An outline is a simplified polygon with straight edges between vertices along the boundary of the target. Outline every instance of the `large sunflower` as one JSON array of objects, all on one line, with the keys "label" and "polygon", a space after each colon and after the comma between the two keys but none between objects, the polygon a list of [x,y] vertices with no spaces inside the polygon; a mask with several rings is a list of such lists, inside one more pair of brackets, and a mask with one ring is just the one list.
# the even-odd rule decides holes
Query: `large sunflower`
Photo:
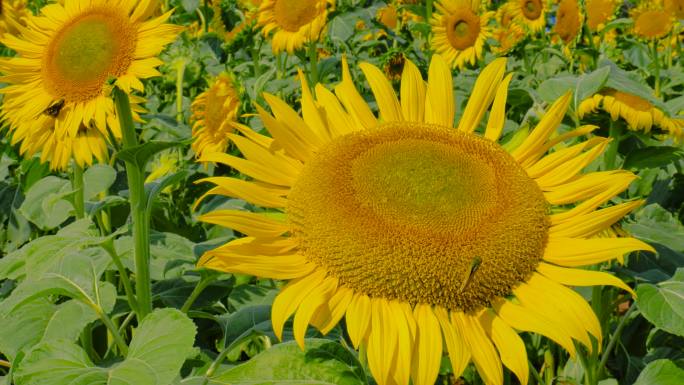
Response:
[{"label": "large sunflower", "polygon": [[578,108],[578,113],[580,117],[594,112],[598,109],[602,109],[610,114],[612,120],[615,121],[620,118],[624,119],[631,130],[640,130],[645,132],[649,132],[653,126],[657,126],[679,141],[683,136],[682,131],[683,123],[681,119],[668,117],[665,112],[660,109],[647,100],[639,96],[610,88],[605,88],[598,93],[587,99],[581,102]]},{"label": "large sunflower", "polygon": [[196,97],[191,106],[193,114],[191,118],[193,122],[192,134],[194,139],[192,147],[198,157],[213,152],[221,152],[226,150],[228,143],[227,134],[233,132],[232,124],[236,120],[239,106],[239,98],[234,86],[232,78],[227,74],[221,74],[213,80],[212,85],[205,91]]},{"label": "large sunflower", "polygon": [[591,31],[597,31],[604,27],[607,22],[614,16],[618,7],[623,2],[618,0],[586,0],[585,5],[587,17],[587,25]]},{"label": "large sunflower", "polygon": [[[9,85],[0,91],[5,95],[2,106],[2,117],[9,121],[14,143],[21,140],[23,148],[43,151],[41,159],[50,160],[52,168],[65,168],[72,153],[79,164],[91,164],[94,157],[100,159],[106,151],[106,138],[110,137],[108,130],[116,140],[121,136],[118,125],[107,125],[112,121],[114,108],[109,94],[111,90],[109,80],[129,94],[133,90],[144,90],[140,79],[159,75],[155,67],[163,63],[156,57],[164,46],[174,40],[180,27],[164,23],[171,13],[146,21],[150,11],[150,1],[67,0],[64,5],[53,4],[42,7],[40,15],[27,18],[27,27],[21,29],[21,36],[4,35],[1,42],[17,52],[17,57],[0,59],[0,70],[4,75],[1,80]],[[45,136],[51,136],[53,141],[45,142]],[[90,145],[84,147],[84,140]],[[46,143],[56,143],[53,147]]]},{"label": "large sunflower", "polygon": [[442,55],[451,66],[462,68],[468,63],[473,64],[482,57],[484,43],[492,34],[489,24],[495,13],[491,11],[484,11],[479,0],[440,0],[435,3],[437,10],[431,20],[433,35],[431,44],[434,50]]},{"label": "large sunflower", "polygon": [[327,20],[328,6],[335,7],[335,0],[263,0],[259,9],[258,24],[263,27],[263,35],[269,35],[272,31],[271,43],[273,51],[277,53],[284,51],[291,53],[300,48],[307,42],[318,40]]},{"label": "large sunflower", "polygon": [[546,0],[508,0],[511,4],[511,9],[515,16],[515,20],[533,32],[541,31],[546,26]]},{"label": "large sunflower", "polygon": [[[633,200],[599,209],[628,186],[636,177],[628,171],[581,172],[604,151],[609,139],[594,138],[567,146],[556,146],[589,133],[593,127],[583,127],[558,136],[555,132],[569,106],[570,94],[554,103],[533,131],[518,146],[497,144],[503,130],[509,75],[504,78],[506,59],[496,59],[481,72],[460,120],[454,129],[455,106],[451,71],[445,59],[434,54],[425,83],[417,67],[407,59],[401,84],[400,101],[380,69],[365,62],[360,65],[373,91],[379,111],[377,118],[355,87],[345,61],[342,80],[333,93],[318,83],[315,100],[302,76],[302,118],[280,98],[264,94],[273,114],[257,109],[272,138],[240,126],[243,135],[228,134],[245,158],[215,152],[199,160],[223,163],[249,176],[249,180],[220,177],[207,179],[217,185],[210,193],[235,197],[283,212],[266,214],[222,209],[202,215],[201,221],[224,226],[246,235],[204,254],[198,265],[223,271],[291,280],[274,300],[271,316],[275,333],[281,337],[286,320],[293,315],[294,338],[302,346],[309,323],[326,334],[345,316],[348,334],[355,347],[365,346],[370,370],[379,384],[431,385],[436,381],[445,344],[455,374],[459,376],[471,360],[487,384],[503,384],[502,364],[512,370],[523,384],[529,379],[525,345],[517,332],[537,332],[550,338],[575,355],[574,339],[591,349],[591,336],[601,341],[600,325],[587,302],[568,286],[610,284],[632,291],[621,281],[608,273],[575,268],[615,259],[633,250],[653,250],[649,245],[632,238],[591,238],[643,203]],[[483,135],[476,133],[492,101],[493,105]]]},{"label": "large sunflower", "polygon": [[572,45],[577,39],[580,34],[584,21],[584,16],[577,0],[561,0],[558,5],[556,16],[556,22],[553,28],[553,31],[565,45]]}]

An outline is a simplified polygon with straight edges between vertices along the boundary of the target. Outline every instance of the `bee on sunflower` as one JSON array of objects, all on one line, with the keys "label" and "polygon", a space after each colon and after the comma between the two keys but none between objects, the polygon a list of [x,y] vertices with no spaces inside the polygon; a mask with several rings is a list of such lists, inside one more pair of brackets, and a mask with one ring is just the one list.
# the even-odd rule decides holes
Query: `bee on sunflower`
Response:
[{"label": "bee on sunflower", "polygon": [[[164,46],[173,41],[180,31],[180,27],[166,23],[171,12],[155,18],[149,18],[152,9],[150,1],[65,0],[64,4],[49,4],[42,8],[37,16],[29,16],[19,36],[3,35],[1,42],[18,53],[16,57],[0,59],[1,80],[9,85],[0,91],[4,96],[0,114],[9,124],[12,143],[21,142],[21,151],[29,156],[41,151],[41,160],[49,162],[51,169],[65,170],[72,158],[80,168],[96,160],[103,161],[107,155],[107,143],[121,139],[121,133],[111,96],[112,85],[129,94],[134,90],[143,91],[142,79],[160,75],[155,68],[163,63],[157,57]],[[143,102],[142,98],[132,96],[133,112],[143,111],[138,105]]]},{"label": "bee on sunflower", "polygon": [[214,178],[206,180],[217,185],[208,194],[223,194],[279,211],[277,216],[234,210],[219,210],[200,215],[200,221],[227,227],[245,235],[202,255],[198,266],[289,281],[273,302],[272,319],[275,334],[281,338],[286,321],[293,316],[294,339],[303,347],[308,324],[327,334],[344,318],[351,343],[366,352],[369,369],[379,385],[433,385],[439,373],[443,353],[447,353],[456,377],[472,362],[486,384],[503,384],[503,365],[510,369],[524,385],[528,379],[527,353],[519,332],[540,333],[576,355],[576,341],[592,351],[592,338],[602,341],[601,326],[587,302],[569,286],[613,285],[633,293],[625,283],[608,273],[577,268],[616,259],[631,251],[654,249],[635,238],[592,238],[643,203],[631,201],[600,208],[629,186],[636,176],[627,171],[582,172],[606,149],[609,139],[596,137],[565,147],[559,145],[587,134],[592,128],[582,127],[561,135],[555,135],[572,98],[568,93],[551,105],[534,129],[520,143],[499,145],[503,130],[508,86],[513,74],[505,75],[506,59],[499,57],[482,70],[457,124],[450,62],[436,53],[429,65],[427,83],[414,63],[406,59],[398,97],[381,69],[367,63],[359,64],[373,92],[380,113],[376,116],[353,83],[347,63],[343,59],[342,82],[331,91],[319,83],[312,90],[302,74],[301,115],[276,96],[263,94],[272,112],[256,107],[270,136],[261,135],[242,125],[235,126],[243,135],[227,134],[245,158],[221,153],[206,154],[200,161],[218,162],[239,170],[249,178]]},{"label": "bee on sunflower", "polygon": [[495,14],[493,11],[486,11],[479,0],[440,0],[434,4],[437,10],[433,15],[431,22],[433,35],[431,42],[431,46],[437,53],[441,54],[452,67],[464,68],[467,64],[473,65],[478,60],[482,58],[485,41],[492,36],[492,30],[489,25]]}]

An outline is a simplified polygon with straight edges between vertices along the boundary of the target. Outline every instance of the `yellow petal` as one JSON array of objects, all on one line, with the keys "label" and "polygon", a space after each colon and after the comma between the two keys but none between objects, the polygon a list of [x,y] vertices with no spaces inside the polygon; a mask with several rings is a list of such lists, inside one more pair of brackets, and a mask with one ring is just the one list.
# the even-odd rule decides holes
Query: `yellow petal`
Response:
[{"label": "yellow petal", "polygon": [[[396,325],[397,337],[397,358],[394,360],[395,364],[391,371],[396,385],[409,385],[412,359],[412,351],[414,344],[414,337],[405,312],[401,303],[397,301],[389,301],[390,316],[392,320]],[[411,315],[411,321],[413,321],[412,317]]]},{"label": "yellow petal", "polygon": [[526,350],[524,343],[518,334],[507,324],[496,315],[488,311],[484,311],[480,317],[480,320],[485,331],[495,344],[502,362],[507,367],[516,375],[521,385],[527,385],[529,377],[529,370]]},{"label": "yellow petal", "polygon": [[441,327],[442,332],[448,352],[452,368],[453,373],[456,378],[460,377],[470,361],[471,357],[470,351],[464,340],[464,331],[459,329],[455,324],[451,322],[448,312],[444,309],[440,307],[436,307],[434,310]]},{"label": "yellow petal", "polygon": [[488,109],[494,98],[502,78],[506,69],[506,58],[497,58],[484,68],[476,81],[471,94],[459,123],[458,128],[459,131],[470,133],[476,129],[485,113]]},{"label": "yellow petal", "polygon": [[294,337],[301,349],[304,349],[304,341],[309,322],[318,308],[326,305],[337,287],[338,280],[335,278],[325,278],[321,284],[317,286],[315,290],[309,293],[309,294],[300,304],[295,314],[293,325]]},{"label": "yellow petal", "polygon": [[302,71],[298,68],[298,73],[301,84],[302,94],[301,105],[303,118],[306,123],[312,130],[316,132],[325,140],[330,140],[330,138],[327,125],[313,97],[307,81],[306,77]]},{"label": "yellow petal", "polygon": [[370,325],[371,311],[371,302],[368,296],[363,294],[355,294],[347,310],[346,317],[347,330],[351,341],[355,348],[357,349],[368,333]]},{"label": "yellow petal", "polygon": [[335,93],[346,109],[356,122],[359,129],[366,129],[374,127],[378,124],[376,117],[374,116],[367,103],[357,90],[351,77],[346,57],[344,54],[342,60],[342,81],[339,85],[335,87]]},{"label": "yellow petal", "polygon": [[442,343],[441,331],[439,322],[430,305],[422,304],[417,304],[414,310],[414,316],[416,321],[417,331],[416,341],[417,345],[413,359],[412,370],[413,385],[434,385],[439,372],[442,354]]},{"label": "yellow petal", "polygon": [[305,298],[322,283],[325,277],[325,271],[318,270],[308,276],[295,280],[289,282],[275,298],[272,307],[272,322],[275,335],[280,339],[282,339],[283,328],[286,321],[296,310]]},{"label": "yellow petal", "polygon": [[512,73],[507,75],[498,87],[494,101],[491,109],[487,126],[485,132],[485,138],[496,142],[500,137],[504,127],[506,119],[506,104],[509,85],[513,75]]},{"label": "yellow petal", "polygon": [[338,323],[342,318],[346,312],[353,298],[353,291],[347,288],[339,287],[336,292],[331,298],[327,307],[323,307],[319,308],[312,318],[310,323],[319,329],[320,332],[324,335],[328,334]]},{"label": "yellow petal", "polygon": [[266,166],[260,163],[249,161],[239,157],[217,152],[204,155],[197,162],[214,162],[224,164],[233,168],[249,176],[262,181],[276,185],[285,186],[293,186],[298,177],[283,172],[275,168]]},{"label": "yellow petal", "polygon": [[617,277],[605,272],[594,271],[579,269],[565,268],[541,262],[537,267],[537,271],[550,279],[565,285],[572,286],[591,286],[608,285],[618,287],[629,292],[634,298],[637,294],[627,284]]},{"label": "yellow petal", "polygon": [[201,183],[205,182],[217,184],[216,186],[197,200],[194,205],[193,210],[195,210],[198,204],[208,195],[222,195],[235,198],[242,199],[248,202],[256,204],[263,207],[276,208],[285,208],[287,204],[286,196],[290,190],[289,188],[254,183],[230,177],[209,177],[197,181],[194,183]]},{"label": "yellow petal", "polygon": [[473,316],[458,312],[452,312],[452,317],[456,322],[460,323],[460,327],[465,331],[465,340],[471,352],[473,361],[479,373],[486,385],[501,385],[503,382],[503,371],[500,358],[491,341],[485,332],[478,318]]},{"label": "yellow petal", "polygon": [[283,234],[289,231],[289,226],[285,223],[272,220],[263,215],[245,211],[231,210],[217,210],[200,216],[198,219],[203,222],[215,224],[235,230],[247,235],[259,237],[275,237]]},{"label": "yellow petal", "polygon": [[455,105],[453,93],[453,80],[451,70],[447,63],[441,55],[435,54],[431,59],[428,76],[427,98],[425,102],[425,123],[435,124],[447,127],[452,127],[454,123]]},{"label": "yellow petal", "polygon": [[364,73],[375,97],[380,113],[380,119],[385,122],[402,121],[403,119],[401,111],[401,107],[391,84],[383,74],[381,70],[369,63],[361,63],[360,68]]},{"label": "yellow petal", "polygon": [[401,83],[401,105],[404,117],[407,121],[416,122],[423,122],[425,111],[425,101],[426,87],[420,72],[416,65],[409,60],[406,60],[403,69]]},{"label": "yellow petal", "polygon": [[368,339],[368,367],[379,385],[383,385],[390,384],[392,373],[390,373],[397,353],[398,333],[395,321],[392,316],[388,301],[383,298],[371,299],[371,330]]},{"label": "yellow petal", "polygon": [[552,226],[549,231],[549,236],[555,238],[559,237],[570,238],[584,238],[592,236],[607,228],[615,223],[632,211],[643,204],[644,200],[638,200],[620,204],[583,215],[579,215],[556,225],[552,222]]},{"label": "yellow petal", "polygon": [[594,238],[590,239],[560,238],[553,237],[549,239],[544,255],[544,260],[561,266],[574,267],[595,264],[619,258],[623,255],[635,251],[648,251],[655,253],[655,249],[649,245],[635,238]]}]

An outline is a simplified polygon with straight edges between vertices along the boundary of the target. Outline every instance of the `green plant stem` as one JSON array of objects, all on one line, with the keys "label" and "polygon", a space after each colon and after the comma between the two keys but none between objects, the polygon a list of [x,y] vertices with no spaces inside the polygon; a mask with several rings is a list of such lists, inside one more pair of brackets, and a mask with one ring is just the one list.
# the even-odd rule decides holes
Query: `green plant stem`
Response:
[{"label": "green plant stem", "polygon": [[77,218],[81,219],[85,217],[85,210],[84,187],[84,171],[82,167],[75,163],[74,164],[73,168],[72,181],[72,186],[74,193],[73,199]]},{"label": "green plant stem", "polygon": [[100,309],[98,309],[98,314],[101,320],[107,329],[108,329],[121,353],[125,357],[128,352],[128,347],[126,343],[120,334],[118,329],[111,319]]},{"label": "green plant stem", "polygon": [[597,373],[601,373],[605,368],[608,359],[612,351],[615,347],[619,339],[628,319],[631,315],[636,309],[636,302],[633,302],[629,309],[625,313],[620,320],[616,329],[609,341],[609,342],[601,357],[601,359],[597,368]]},{"label": "green plant stem", "polygon": [[652,53],[653,57],[652,58],[654,65],[654,73],[655,83],[654,87],[655,91],[655,96],[660,98],[660,64],[658,55],[657,42],[655,39],[652,43]]},{"label": "green plant stem", "polygon": [[200,280],[193,290],[190,295],[184,303],[181,308],[181,312],[187,313],[201,293],[213,282],[217,279],[215,275],[205,275],[203,274]]},{"label": "green plant stem", "polygon": [[315,41],[309,43],[308,51],[310,64],[310,79],[311,87],[313,87],[319,82],[318,75],[318,58],[317,45]]},{"label": "green plant stem", "polygon": [[616,124],[611,118],[610,123],[609,135],[612,140],[609,144],[604,157],[604,168],[606,171],[615,169],[619,145],[622,138],[622,129],[620,124]]},{"label": "green plant stem", "polygon": [[[143,170],[134,162],[126,161],[126,168],[129,188],[131,215],[133,226],[134,254],[135,264],[136,292],[138,320],[142,321],[146,315],[150,313],[152,309],[151,292],[150,265],[150,222],[146,212],[146,194],[144,188],[144,179]],[[124,148],[134,148],[138,143],[129,102],[128,95],[116,87],[114,91],[116,109],[120,121]]]},{"label": "green plant stem", "polygon": [[176,119],[179,123],[183,121],[183,83],[185,67],[185,60],[178,60],[176,64],[176,71],[177,75],[176,80]]},{"label": "green plant stem", "polygon": [[256,46],[252,47],[251,52],[252,56],[253,66],[254,75],[255,79],[259,78],[261,76],[260,59],[261,42]]},{"label": "green plant stem", "polygon": [[539,373],[536,369],[532,364],[531,362],[528,362],[530,371],[535,379],[539,385],[546,385],[546,384]]},{"label": "green plant stem", "polygon": [[0,366],[8,368],[11,368],[11,366],[10,362],[4,360],[0,360]]},{"label": "green plant stem", "polygon": [[427,23],[431,23],[430,22],[432,18],[433,4],[432,5],[433,1],[431,0],[426,0],[425,7]]},{"label": "green plant stem", "polygon": [[102,243],[102,248],[109,254],[112,260],[118,269],[120,278],[124,288],[130,307],[134,312],[138,313],[138,306],[137,301],[134,294],[127,271],[114,247],[113,241],[110,239],[103,244]]}]

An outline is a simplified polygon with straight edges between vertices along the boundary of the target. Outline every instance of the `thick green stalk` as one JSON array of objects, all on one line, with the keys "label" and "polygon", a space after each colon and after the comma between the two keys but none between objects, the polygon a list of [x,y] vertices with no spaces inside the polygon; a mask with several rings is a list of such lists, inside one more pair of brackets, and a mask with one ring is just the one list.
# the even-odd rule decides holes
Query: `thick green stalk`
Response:
[{"label": "thick green stalk", "polygon": [[176,62],[176,70],[177,74],[176,83],[176,119],[180,124],[183,120],[183,83],[185,67],[185,59],[181,59]]},{"label": "thick green stalk", "polygon": [[652,43],[652,53],[653,57],[652,58],[654,64],[654,68],[655,86],[654,84],[655,92],[655,96],[660,98],[660,64],[658,54],[658,45],[655,39]]},{"label": "thick green stalk", "polygon": [[85,217],[85,210],[84,187],[84,171],[82,167],[75,163],[74,164],[73,168],[72,181],[72,188],[74,192],[73,200],[77,218],[81,219]]},{"label": "thick green stalk", "polygon": [[317,45],[315,41],[309,42],[309,49],[310,73],[310,77],[311,87],[313,87],[319,82],[318,75],[318,58]]},{"label": "thick green stalk", "polygon": [[191,293],[181,308],[181,312],[187,313],[201,293],[213,282],[218,278],[214,275],[203,274],[200,280]]},{"label": "thick green stalk", "polygon": [[608,344],[601,357],[600,363],[597,368],[597,374],[601,375],[600,374],[604,369],[606,365],[608,359],[620,337],[623,330],[626,325],[626,322],[634,311],[636,310],[636,302],[633,302],[629,309],[627,311],[622,317],[615,331],[610,339]]},{"label": "thick green stalk", "polygon": [[620,124],[616,124],[614,121],[610,120],[610,126],[609,135],[612,140],[609,144],[604,157],[604,168],[606,171],[615,169],[618,150],[622,135],[622,130]]},{"label": "thick green stalk", "polygon": [[[133,229],[136,288],[136,293],[139,322],[152,311],[150,268],[150,222],[146,212],[146,194],[144,190],[144,174],[135,162],[126,161],[126,167],[129,189],[129,196]],[[128,95],[116,87],[114,91],[116,110],[120,121],[124,148],[131,148],[137,146],[138,142],[133,121]]]}]

